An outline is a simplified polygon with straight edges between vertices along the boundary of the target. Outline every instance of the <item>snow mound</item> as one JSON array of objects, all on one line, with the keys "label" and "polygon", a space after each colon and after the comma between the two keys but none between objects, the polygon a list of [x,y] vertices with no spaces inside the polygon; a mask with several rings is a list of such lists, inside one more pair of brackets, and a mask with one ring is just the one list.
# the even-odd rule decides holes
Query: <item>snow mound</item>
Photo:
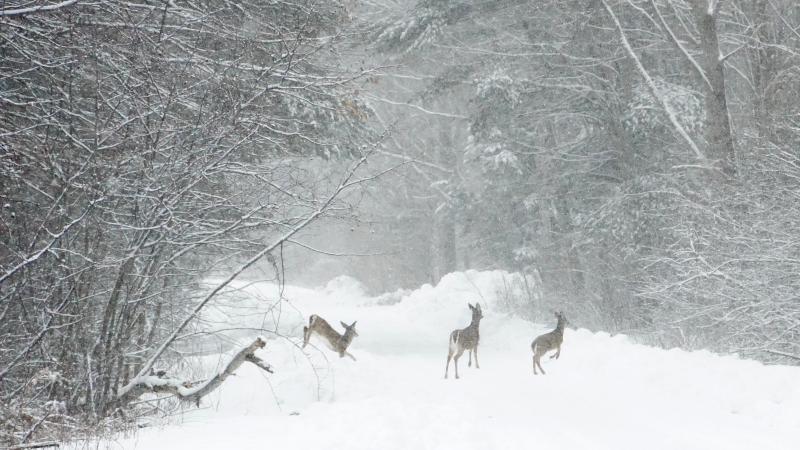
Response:
[{"label": "snow mound", "polygon": [[361,299],[366,298],[365,289],[362,283],[353,277],[343,275],[335,278],[329,281],[324,288],[323,291],[328,297],[340,300],[345,302],[349,299]]}]

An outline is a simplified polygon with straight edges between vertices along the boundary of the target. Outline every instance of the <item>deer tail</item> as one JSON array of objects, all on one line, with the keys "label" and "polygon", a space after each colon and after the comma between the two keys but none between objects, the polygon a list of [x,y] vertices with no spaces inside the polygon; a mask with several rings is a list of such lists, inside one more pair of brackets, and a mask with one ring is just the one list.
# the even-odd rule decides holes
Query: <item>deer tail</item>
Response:
[{"label": "deer tail", "polygon": [[456,331],[452,332],[450,338],[449,345],[451,352],[453,352],[457,350],[460,331]]}]

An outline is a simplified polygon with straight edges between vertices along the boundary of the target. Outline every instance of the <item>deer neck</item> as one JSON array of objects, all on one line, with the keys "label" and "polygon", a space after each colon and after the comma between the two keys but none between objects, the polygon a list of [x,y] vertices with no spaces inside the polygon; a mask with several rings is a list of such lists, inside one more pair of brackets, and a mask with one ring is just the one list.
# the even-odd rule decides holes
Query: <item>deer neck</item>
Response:
[{"label": "deer neck", "polygon": [[354,336],[351,334],[349,335],[346,333],[339,338],[337,343],[341,350],[345,350],[349,345],[353,339]]},{"label": "deer neck", "polygon": [[559,334],[563,334],[565,326],[565,324],[563,320],[561,319],[559,319],[557,323],[557,325],[554,331],[555,332]]}]

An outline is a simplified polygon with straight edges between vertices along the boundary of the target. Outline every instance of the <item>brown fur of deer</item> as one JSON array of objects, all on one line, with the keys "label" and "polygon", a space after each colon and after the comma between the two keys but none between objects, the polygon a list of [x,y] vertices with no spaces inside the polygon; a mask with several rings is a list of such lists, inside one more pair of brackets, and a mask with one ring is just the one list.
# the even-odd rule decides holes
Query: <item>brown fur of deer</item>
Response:
[{"label": "brown fur of deer", "polygon": [[463,329],[454,330],[450,335],[449,346],[445,376],[445,380],[448,376],[449,365],[452,358],[454,360],[455,372],[455,378],[459,379],[457,362],[465,350],[469,351],[469,361],[468,366],[471,366],[473,352],[475,356],[476,368],[479,368],[477,349],[479,342],[479,323],[483,316],[480,305],[477,302],[475,306],[467,304],[472,312],[472,319],[470,325]]},{"label": "brown fur of deer", "polygon": [[560,356],[561,345],[563,341],[564,330],[567,320],[562,312],[554,312],[557,319],[556,328],[552,331],[539,336],[532,342],[531,346],[533,353],[533,369],[535,376],[537,373],[536,368],[538,367],[544,375],[545,373],[540,362],[541,357],[550,351],[555,349],[556,353],[551,356],[551,359],[558,359]]},{"label": "brown fur of deer", "polygon": [[304,327],[304,340],[302,348],[306,347],[312,335],[316,335],[320,337],[332,351],[337,352],[340,357],[348,356],[355,361],[356,359],[353,355],[346,351],[352,340],[359,335],[355,330],[356,320],[350,325],[340,322],[345,329],[344,334],[341,334],[331,327],[328,322],[319,316],[312,314],[309,319],[309,325]]}]

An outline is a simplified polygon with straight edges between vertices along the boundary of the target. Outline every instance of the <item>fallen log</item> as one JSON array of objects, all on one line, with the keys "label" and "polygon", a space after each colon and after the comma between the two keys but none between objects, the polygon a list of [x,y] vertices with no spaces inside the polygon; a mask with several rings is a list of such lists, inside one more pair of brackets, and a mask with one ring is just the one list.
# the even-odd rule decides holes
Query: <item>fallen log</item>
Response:
[{"label": "fallen log", "polygon": [[797,360],[800,360],[800,355],[797,355],[780,351],[767,349],[766,352],[772,354],[781,356]]},{"label": "fallen log", "polygon": [[45,441],[47,442],[42,442],[22,444],[14,445],[8,448],[8,450],[19,450],[30,449],[53,448],[59,448],[59,443],[54,441]]},{"label": "fallen log", "polygon": [[260,336],[251,344],[239,351],[223,369],[215,376],[202,382],[190,382],[167,377],[164,372],[152,373],[150,375],[140,376],[132,380],[126,385],[127,391],[119,397],[120,402],[124,404],[146,393],[169,393],[186,402],[192,402],[199,406],[200,400],[216,389],[245,362],[249,362],[268,372],[273,373],[272,367],[253,353],[267,344]]}]

